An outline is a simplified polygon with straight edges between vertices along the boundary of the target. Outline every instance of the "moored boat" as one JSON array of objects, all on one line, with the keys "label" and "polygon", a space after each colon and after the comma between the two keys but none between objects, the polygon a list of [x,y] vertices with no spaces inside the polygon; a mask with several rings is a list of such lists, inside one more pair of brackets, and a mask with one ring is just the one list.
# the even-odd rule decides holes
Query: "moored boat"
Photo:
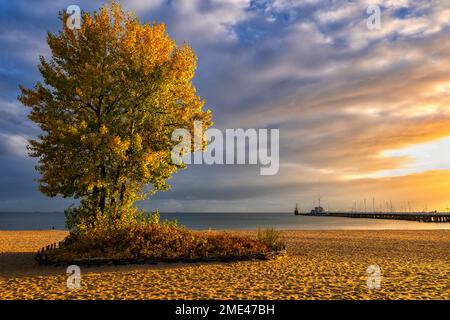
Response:
[{"label": "moored boat", "polygon": [[324,208],[320,206],[316,207],[313,207],[315,208],[310,211],[310,215],[328,215],[328,214]]}]

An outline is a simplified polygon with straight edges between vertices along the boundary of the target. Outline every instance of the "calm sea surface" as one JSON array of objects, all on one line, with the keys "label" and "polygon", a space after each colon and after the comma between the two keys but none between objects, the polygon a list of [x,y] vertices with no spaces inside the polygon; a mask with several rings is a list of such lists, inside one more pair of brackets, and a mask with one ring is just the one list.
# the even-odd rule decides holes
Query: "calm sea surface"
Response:
[{"label": "calm sea surface", "polygon": [[[184,225],[189,228],[198,229],[217,229],[221,230],[230,229],[254,229],[272,227],[279,229],[304,230],[332,230],[355,229],[446,229],[450,230],[450,223],[424,223],[408,221],[394,220],[355,219],[340,217],[317,217],[295,216],[291,213],[161,213],[161,219],[173,220],[177,220],[179,224]],[[36,212],[22,213],[0,212],[0,230],[43,230],[55,228],[56,229],[65,229],[65,217],[63,213]]]}]

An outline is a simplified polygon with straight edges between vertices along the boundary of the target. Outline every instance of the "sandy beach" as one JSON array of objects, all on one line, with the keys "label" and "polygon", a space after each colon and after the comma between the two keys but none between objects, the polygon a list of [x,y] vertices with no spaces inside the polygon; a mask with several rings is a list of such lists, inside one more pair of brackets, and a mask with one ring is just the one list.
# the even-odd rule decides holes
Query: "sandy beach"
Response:
[{"label": "sandy beach", "polygon": [[[47,231],[0,231],[0,299],[450,299],[450,230],[418,231],[283,231],[283,236],[287,245],[288,255],[274,261],[254,261],[213,264],[177,264],[149,266],[125,266],[81,267],[81,289],[69,290],[66,286],[66,267],[39,266],[34,261],[34,252],[41,247],[64,238],[68,234],[64,231]],[[367,287],[367,266],[375,264],[381,267],[381,289],[371,289]],[[254,232],[239,232],[250,234]]]}]

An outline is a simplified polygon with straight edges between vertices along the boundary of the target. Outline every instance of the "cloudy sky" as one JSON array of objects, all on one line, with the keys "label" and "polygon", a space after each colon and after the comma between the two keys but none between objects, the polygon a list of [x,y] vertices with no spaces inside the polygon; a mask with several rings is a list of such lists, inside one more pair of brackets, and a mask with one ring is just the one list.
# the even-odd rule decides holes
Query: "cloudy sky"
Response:
[{"label": "cloudy sky", "polygon": [[[386,208],[386,202],[392,201],[395,209],[446,210],[450,203],[450,1],[378,0],[345,1],[295,0],[132,0],[119,2],[127,9],[135,11],[142,21],[165,22],[171,36],[179,42],[187,41],[198,54],[199,64],[195,81],[198,91],[214,114],[215,128],[280,128],[280,170],[276,176],[260,176],[259,166],[217,166],[193,165],[177,174],[171,181],[174,188],[141,205],[147,208],[158,208],[163,211],[290,211],[297,201],[303,210],[310,209],[320,192],[325,206],[335,210],[351,208],[354,203],[359,207],[366,201],[371,208],[374,197],[376,208]],[[32,86],[40,77],[37,68],[39,55],[49,56],[45,40],[47,31],[57,31],[59,27],[58,12],[73,4],[86,11],[96,10],[104,1],[11,1],[1,0],[0,5],[0,211],[61,210],[74,201],[63,199],[48,199],[37,192],[35,160],[27,157],[25,144],[40,131],[26,118],[28,110],[17,101],[18,85]],[[381,10],[381,24],[379,29],[367,28],[367,7],[377,4]]]}]

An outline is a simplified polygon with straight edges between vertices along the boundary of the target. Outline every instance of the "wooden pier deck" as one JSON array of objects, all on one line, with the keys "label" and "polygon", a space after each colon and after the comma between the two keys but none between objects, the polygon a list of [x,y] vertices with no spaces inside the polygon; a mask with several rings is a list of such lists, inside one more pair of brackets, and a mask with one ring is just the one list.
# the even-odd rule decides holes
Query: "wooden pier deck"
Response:
[{"label": "wooden pier deck", "polygon": [[[450,213],[421,213],[399,212],[327,212],[327,214],[323,216],[332,216],[337,217],[358,218],[381,219],[401,220],[416,221],[422,222],[441,223],[450,222]],[[301,213],[298,215],[309,216],[321,216],[323,215],[315,215],[307,213]]]}]

